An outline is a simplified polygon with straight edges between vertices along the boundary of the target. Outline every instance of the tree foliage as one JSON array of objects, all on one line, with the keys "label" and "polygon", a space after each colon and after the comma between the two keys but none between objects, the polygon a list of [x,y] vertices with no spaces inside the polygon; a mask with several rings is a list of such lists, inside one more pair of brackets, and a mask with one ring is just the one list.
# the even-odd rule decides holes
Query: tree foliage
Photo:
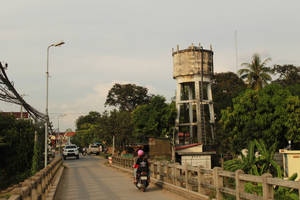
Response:
[{"label": "tree foliage", "polygon": [[34,134],[35,130],[38,132],[39,138],[37,149],[37,159],[35,167],[39,170],[43,165],[42,153],[41,151],[43,148],[43,139],[41,129],[33,124],[32,121],[24,120],[17,120],[12,116],[8,116],[0,114],[0,136],[1,140],[0,151],[1,158],[0,167],[0,190],[12,184],[18,183],[32,174],[32,167],[34,147]]},{"label": "tree foliage", "polygon": [[[246,155],[240,154],[241,158],[234,158],[236,159],[225,161],[224,166],[225,170],[235,171],[239,169],[243,170],[247,174],[255,175],[260,176],[266,173],[270,173],[274,177],[283,178],[282,173],[280,166],[276,163],[274,159],[274,155],[276,151],[276,144],[270,145],[272,146],[268,146],[261,140],[254,140],[249,143]],[[280,200],[284,199],[289,200],[294,200],[299,199],[298,192],[297,190],[284,187],[274,187],[274,198]],[[263,194],[262,183],[256,184],[248,182],[245,185],[245,191],[248,193],[254,194],[262,196]],[[294,181],[297,176],[297,172],[287,179]]]},{"label": "tree foliage", "polygon": [[[239,169],[243,170],[245,173],[254,175],[259,176],[263,175],[265,173],[269,173],[276,177],[282,178],[282,174],[280,166],[274,161],[274,157],[276,150],[276,144],[274,144],[268,147],[263,141],[264,140],[254,140],[249,142],[246,155],[240,153],[241,158],[242,159],[238,158],[224,162],[224,169],[229,170],[234,172],[235,171]],[[258,152],[258,154],[255,153]]]},{"label": "tree foliage", "polygon": [[134,127],[134,135],[141,141],[145,141],[147,137],[151,136],[154,137],[164,137],[170,134],[175,123],[176,113],[175,103],[173,102],[167,105],[165,98],[157,95],[152,97],[149,103],[144,105],[139,106],[133,111],[132,115],[132,119]]},{"label": "tree foliage", "polygon": [[76,124],[77,129],[76,134],[72,139],[72,142],[82,147],[86,146],[94,142],[102,142],[111,145],[113,136],[115,136],[115,143],[118,150],[124,149],[127,144],[139,142],[146,142],[146,138],[149,136],[164,137],[171,133],[172,128],[174,127],[176,114],[175,103],[173,102],[169,104],[165,102],[165,98],[161,96],[153,96],[151,97],[147,95],[147,89],[142,87],[130,84],[125,85],[115,84],[107,96],[106,104],[109,105],[119,107],[119,109],[114,109],[110,111],[105,111],[101,114],[95,112],[91,112],[85,116],[81,116],[77,119]]},{"label": "tree foliage", "polygon": [[150,97],[148,94],[148,89],[134,84],[120,84],[116,83],[109,91],[105,104],[106,105],[110,106],[114,106],[122,110],[131,112],[132,111],[139,105],[145,104],[149,102]]},{"label": "tree foliage", "polygon": [[94,111],[90,111],[88,115],[82,116],[79,117],[76,121],[76,130],[88,129],[91,124],[96,124],[100,117],[101,116],[99,112]]},{"label": "tree foliage", "polygon": [[274,143],[278,144],[276,148],[281,148],[287,146],[287,140],[300,141],[300,102],[298,97],[291,95],[289,91],[276,84],[272,84],[259,91],[252,90],[248,90],[233,100],[233,108],[228,108],[222,111],[222,116],[220,121],[219,121],[224,134],[223,142],[227,144],[232,153],[238,153],[243,148],[252,140],[261,138],[269,146]]},{"label": "tree foliage", "polygon": [[219,120],[221,116],[221,111],[222,109],[226,109],[228,107],[232,107],[232,99],[238,96],[241,92],[245,90],[247,86],[246,85],[241,78],[238,77],[235,73],[231,72],[227,72],[225,73],[216,73],[214,76],[214,85],[213,83],[212,88],[214,103],[214,110],[216,115],[216,119]]},{"label": "tree foliage", "polygon": [[292,85],[296,84],[300,84],[300,68],[290,64],[285,64],[287,65],[274,65],[272,71],[278,75],[279,75],[279,78],[274,81],[275,82],[280,84],[284,86]]},{"label": "tree foliage", "polygon": [[273,79],[270,75],[273,71],[268,67],[265,65],[272,59],[268,58],[264,59],[266,60],[261,61],[261,59],[259,55],[258,54],[254,54],[250,63],[243,63],[242,65],[246,67],[247,68],[241,69],[238,72],[242,79],[246,79],[246,82],[250,88],[257,90],[261,89],[262,88],[266,85]]},{"label": "tree foliage", "polygon": [[[101,114],[95,112],[91,112],[85,116],[80,116],[77,121],[78,122],[86,121],[84,123],[80,123],[79,128],[76,132],[76,135],[72,137],[72,143],[76,144],[80,147],[85,147],[93,143],[97,142],[101,142],[109,145],[112,144],[112,137],[116,135],[116,145],[118,149],[122,149],[127,144],[128,144],[131,138],[133,126],[132,126],[130,113],[126,111],[119,111],[115,109],[109,112],[106,111]],[[84,119],[94,119],[92,120],[82,120]]]}]

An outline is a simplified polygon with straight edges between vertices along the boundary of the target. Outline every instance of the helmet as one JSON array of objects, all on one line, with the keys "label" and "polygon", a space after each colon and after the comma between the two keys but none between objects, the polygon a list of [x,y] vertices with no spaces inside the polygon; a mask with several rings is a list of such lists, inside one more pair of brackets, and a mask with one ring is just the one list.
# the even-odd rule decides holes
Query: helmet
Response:
[{"label": "helmet", "polygon": [[138,150],[138,155],[139,157],[144,155],[144,151],[142,150]]}]

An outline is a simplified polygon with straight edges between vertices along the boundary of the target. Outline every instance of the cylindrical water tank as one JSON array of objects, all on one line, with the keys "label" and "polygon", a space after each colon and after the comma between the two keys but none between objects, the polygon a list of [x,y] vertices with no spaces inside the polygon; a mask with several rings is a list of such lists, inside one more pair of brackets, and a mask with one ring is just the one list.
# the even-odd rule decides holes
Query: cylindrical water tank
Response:
[{"label": "cylindrical water tank", "polygon": [[202,66],[203,68],[203,76],[211,76],[213,72],[213,51],[211,50],[204,49],[201,47],[193,46],[193,45],[189,47],[189,48],[181,50],[177,47],[177,50],[172,52],[173,60],[173,78],[176,79],[176,77],[182,76],[186,76],[201,75],[202,71]]}]

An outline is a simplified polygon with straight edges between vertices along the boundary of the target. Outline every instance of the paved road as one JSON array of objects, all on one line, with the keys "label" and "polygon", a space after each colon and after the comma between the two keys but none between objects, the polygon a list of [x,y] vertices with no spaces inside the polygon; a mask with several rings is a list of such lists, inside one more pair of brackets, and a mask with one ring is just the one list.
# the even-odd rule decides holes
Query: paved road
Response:
[{"label": "paved road", "polygon": [[183,200],[183,198],[164,190],[162,190],[154,186],[150,186],[146,192],[138,191],[132,182],[132,177],[127,174],[106,166],[104,164],[105,160],[94,156],[86,156],[79,159],[80,160],[72,159],[64,161],[65,168],[62,179],[58,188],[55,200]]}]

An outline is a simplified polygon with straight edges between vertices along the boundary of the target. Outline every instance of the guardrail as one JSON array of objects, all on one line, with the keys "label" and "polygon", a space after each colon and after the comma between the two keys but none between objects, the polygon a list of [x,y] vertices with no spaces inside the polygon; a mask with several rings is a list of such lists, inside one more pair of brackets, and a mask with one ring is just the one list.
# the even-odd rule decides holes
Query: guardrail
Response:
[{"label": "guardrail", "polygon": [[59,169],[62,165],[62,159],[63,158],[60,157],[56,158],[49,164],[43,169],[38,172],[33,176],[27,179],[20,183],[19,182],[19,186],[14,189],[10,192],[12,194],[9,199],[10,200],[36,200],[45,199],[46,197],[47,192],[51,184],[51,182]]},{"label": "guardrail", "polygon": [[[271,174],[264,174],[261,176],[257,176],[246,174],[244,174],[242,170],[238,170],[235,172],[226,171],[221,168],[217,167],[213,169],[207,169],[200,167],[192,167],[187,165],[183,166],[178,164],[166,162],[150,162],[150,171],[151,177],[172,185],[177,186],[191,192],[196,192],[202,195],[203,199],[215,198],[219,200],[223,199],[224,195],[229,195],[233,196],[238,200],[242,199],[257,200],[267,200],[274,199],[274,188],[277,186],[285,187],[298,190],[298,195],[300,196],[300,181],[290,181],[277,178],[273,178]],[[135,160],[132,158],[112,157],[112,164],[123,168],[132,169]],[[245,192],[245,183],[251,183],[262,186],[262,196]]]}]

